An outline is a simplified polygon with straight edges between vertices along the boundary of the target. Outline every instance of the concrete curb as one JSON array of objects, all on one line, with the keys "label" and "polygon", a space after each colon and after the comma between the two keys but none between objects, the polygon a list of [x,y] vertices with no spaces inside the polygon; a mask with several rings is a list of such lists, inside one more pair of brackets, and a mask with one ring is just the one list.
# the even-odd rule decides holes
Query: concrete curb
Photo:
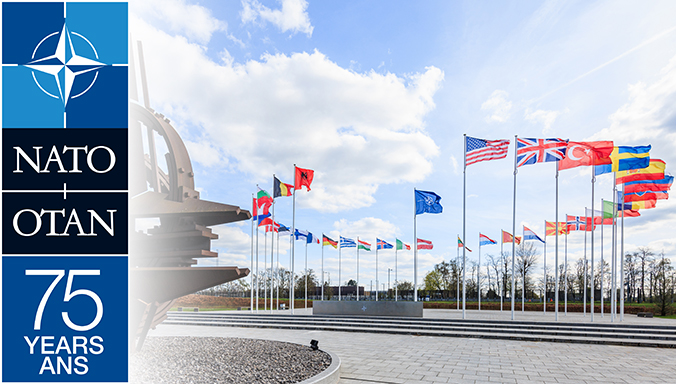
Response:
[{"label": "concrete curb", "polygon": [[341,363],[340,358],[336,354],[329,351],[322,351],[328,353],[331,357],[331,364],[328,368],[317,375],[298,383],[299,384],[337,384],[340,379],[340,375]]}]

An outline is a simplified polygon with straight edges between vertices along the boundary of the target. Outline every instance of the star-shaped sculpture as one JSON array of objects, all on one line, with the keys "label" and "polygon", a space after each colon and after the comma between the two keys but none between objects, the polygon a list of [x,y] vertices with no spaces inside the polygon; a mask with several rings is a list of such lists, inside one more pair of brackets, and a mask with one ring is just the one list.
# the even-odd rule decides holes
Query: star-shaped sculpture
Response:
[{"label": "star-shaped sculpture", "polygon": [[362,311],[366,311],[367,307],[364,305],[361,309]]},{"label": "star-shaped sculpture", "polygon": [[[54,98],[61,98],[65,106],[71,97],[71,93],[74,81],[77,76],[93,71],[105,66],[105,64],[77,54],[73,46],[71,33],[84,39],[89,43],[84,37],[74,32],[69,31],[64,23],[58,42],[55,53],[35,60],[35,55],[40,45],[51,36],[58,32],[45,37],[38,45],[33,53],[32,61],[25,65],[25,67],[54,76],[59,93],[59,96],[53,95],[42,88],[34,76],[36,83],[40,88],[44,92]],[[88,90],[96,79],[96,77],[87,89],[77,95],[73,96],[73,98],[80,96]],[[97,59],[99,58],[94,49],[94,53]]]}]

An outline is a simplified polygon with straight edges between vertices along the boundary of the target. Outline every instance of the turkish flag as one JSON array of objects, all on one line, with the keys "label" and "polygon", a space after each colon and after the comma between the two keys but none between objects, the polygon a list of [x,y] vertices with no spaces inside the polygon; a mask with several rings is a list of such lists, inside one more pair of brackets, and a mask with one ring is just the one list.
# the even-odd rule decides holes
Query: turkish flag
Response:
[{"label": "turkish flag", "polygon": [[307,191],[311,191],[310,186],[313,180],[314,171],[309,169],[304,169],[296,167],[294,188],[299,191],[303,185],[307,187]]},{"label": "turkish flag", "polygon": [[569,142],[567,148],[565,157],[559,161],[559,170],[567,169],[582,166],[600,165],[613,163],[610,157],[614,147],[614,143],[611,141],[596,141],[592,142]]}]

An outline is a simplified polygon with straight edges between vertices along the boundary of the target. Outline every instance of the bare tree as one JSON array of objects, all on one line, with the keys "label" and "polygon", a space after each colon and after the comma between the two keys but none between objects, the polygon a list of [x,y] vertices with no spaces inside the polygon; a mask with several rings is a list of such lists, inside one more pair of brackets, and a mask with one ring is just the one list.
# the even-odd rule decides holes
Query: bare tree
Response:
[{"label": "bare tree", "polygon": [[638,301],[640,302],[644,302],[646,297],[645,293],[646,273],[649,264],[654,257],[654,253],[650,249],[649,247],[640,247],[631,255],[636,259],[640,274],[640,285]]},{"label": "bare tree", "polygon": [[518,275],[523,279],[522,283],[524,286],[524,292],[528,293],[529,289],[532,297],[533,285],[530,276],[536,263],[538,255],[532,242],[527,242],[523,241],[516,250],[517,260],[517,268],[516,268]]},{"label": "bare tree", "polygon": [[674,269],[669,258],[665,258],[664,252],[663,250],[657,263],[655,278],[655,290],[657,297],[657,301],[661,316],[666,316],[670,310],[670,307],[673,301],[673,294],[674,276],[673,271]]}]

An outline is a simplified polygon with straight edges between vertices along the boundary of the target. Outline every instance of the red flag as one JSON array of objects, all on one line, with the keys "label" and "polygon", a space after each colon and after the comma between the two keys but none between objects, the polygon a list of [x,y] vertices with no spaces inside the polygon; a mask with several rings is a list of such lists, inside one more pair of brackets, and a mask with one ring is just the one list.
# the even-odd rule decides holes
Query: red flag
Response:
[{"label": "red flag", "polygon": [[433,245],[431,241],[429,241],[418,238],[417,241],[417,248],[418,250],[423,249],[433,249]]},{"label": "red flag", "polygon": [[296,173],[295,171],[295,183],[294,188],[297,190],[301,189],[302,186],[306,186],[308,192],[311,190],[310,186],[313,180],[314,171],[309,169],[303,169],[295,166]]},{"label": "red flag", "polygon": [[[511,234],[503,230],[502,231],[502,243],[511,243],[513,238],[514,238]],[[517,236],[515,239],[516,240],[516,244],[520,244],[522,238]]]},{"label": "red flag", "polygon": [[253,202],[252,206],[253,208],[253,212],[252,216],[255,217],[257,216],[257,200],[254,196],[253,198]]},{"label": "red flag", "polygon": [[559,162],[559,168],[560,170],[572,168],[580,166],[585,166],[611,164],[612,162],[610,156],[614,147],[614,143],[611,141],[597,141],[593,142],[569,142],[566,152],[566,156]]}]

